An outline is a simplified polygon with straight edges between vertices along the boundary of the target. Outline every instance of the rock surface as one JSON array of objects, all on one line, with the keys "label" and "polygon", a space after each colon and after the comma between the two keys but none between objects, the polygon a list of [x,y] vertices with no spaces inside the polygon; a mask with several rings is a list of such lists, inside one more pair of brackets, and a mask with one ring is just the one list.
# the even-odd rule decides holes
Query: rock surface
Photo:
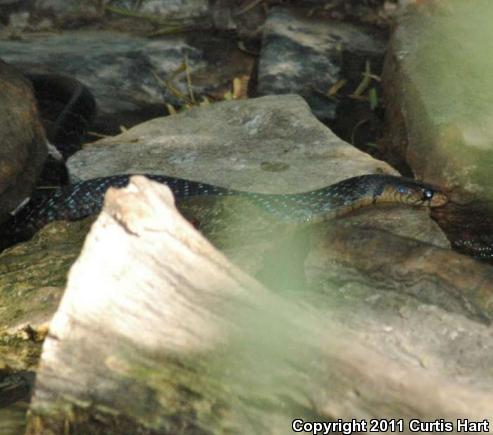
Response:
[{"label": "rock surface", "polygon": [[[150,39],[116,32],[74,31],[61,34],[38,37],[26,36],[20,41],[0,41],[0,51],[5,60],[18,65],[24,70],[37,72],[44,71],[72,75],[88,86],[95,96],[98,106],[98,117],[93,129],[101,133],[114,134],[120,131],[121,126],[128,127],[147,119],[168,114],[167,103],[177,106],[183,106],[188,100],[189,93],[183,73],[173,78],[186,59],[191,72],[193,88],[200,102],[200,93],[220,97],[231,87],[233,79],[249,73],[253,63],[251,56],[242,53],[229,38],[213,35],[205,40],[196,35],[174,36],[158,39]],[[167,84],[167,79],[183,96],[178,98]]]},{"label": "rock surface", "polygon": [[487,0],[472,2],[465,0],[451,0],[446,2],[423,2],[420,6],[409,10],[400,21],[389,48],[384,75],[384,84],[396,161],[404,159],[417,177],[483,199],[493,199],[493,185],[491,181],[491,169],[493,162],[493,92],[489,72],[493,67],[492,47],[489,43],[492,35],[490,23],[493,18],[493,5]]},{"label": "rock surface", "polygon": [[[138,15],[147,15],[152,20],[162,20],[164,24],[167,19],[179,19],[185,24],[191,20],[210,20],[210,10],[208,2],[204,0],[143,0],[137,5],[134,1],[123,0],[107,2],[101,2],[89,0],[35,0],[31,1],[19,0],[5,0],[0,4],[5,9],[0,12],[0,18],[8,23],[11,29],[22,30],[44,30],[54,28],[59,28],[71,29],[85,25],[100,23],[109,16],[119,17],[136,15],[137,19],[134,23],[134,29],[139,28]],[[122,14],[115,13],[118,9]]]},{"label": "rock surface", "polygon": [[[320,19],[315,16],[307,17],[307,11],[277,7],[270,10],[264,29],[261,54],[259,59],[257,93],[261,95],[290,93],[302,95],[307,101],[317,117],[324,122],[334,120],[338,102],[337,98],[329,97],[329,89],[341,79],[351,79],[351,72],[360,82],[365,60],[378,64],[386,48],[385,42],[378,36],[353,25],[329,19]],[[349,56],[354,60],[358,56],[360,64],[354,65],[348,72]]]},{"label": "rock surface", "polygon": [[16,69],[0,60],[0,163],[0,220],[5,218],[8,212],[14,210],[25,198],[29,196],[41,171],[42,167],[47,155],[47,149],[44,131],[40,121],[31,85]]},{"label": "rock surface", "polygon": [[73,20],[77,17],[83,17],[87,20],[93,19],[101,15],[102,10],[100,6],[98,6],[98,2],[71,0],[35,0],[31,6],[31,13],[41,16],[51,16],[52,20],[56,16],[57,24],[60,24],[69,18]]},{"label": "rock surface", "polygon": [[[143,0],[138,6],[138,11],[164,17],[177,17],[187,18],[200,17],[206,15],[209,10],[209,2],[206,0]],[[118,0],[112,2],[112,5],[131,10],[136,10],[134,2],[127,0]]]},{"label": "rock surface", "polygon": [[[411,228],[407,236],[400,231],[399,237],[393,234],[378,234],[385,230],[382,225],[369,225],[363,222],[354,222],[336,222],[329,226],[319,228],[319,232],[315,232],[314,240],[305,263],[307,280],[314,286],[328,286],[332,283],[349,297],[355,297],[353,285],[358,287],[357,283],[362,283],[365,288],[373,287],[373,296],[366,292],[367,297],[377,299],[384,298],[390,302],[394,297],[390,293],[412,296],[421,302],[437,306],[445,310],[463,315],[473,319],[489,323],[493,321],[493,267],[447,249],[441,249],[428,243],[418,242]],[[365,252],[371,252],[374,256],[369,260]],[[406,224],[412,220],[402,219]],[[404,306],[414,303],[407,301]],[[346,283],[352,283],[346,287]]]},{"label": "rock surface", "polygon": [[326,186],[349,177],[371,173],[397,174],[389,165],[373,158],[342,141],[314,117],[303,99],[294,95],[265,97],[235,102],[223,102],[202,108],[196,108],[175,116],[155,119],[139,125],[120,135],[89,144],[67,161],[72,181],[124,173],[157,173],[202,181],[227,187],[263,192],[279,193],[304,191]]}]

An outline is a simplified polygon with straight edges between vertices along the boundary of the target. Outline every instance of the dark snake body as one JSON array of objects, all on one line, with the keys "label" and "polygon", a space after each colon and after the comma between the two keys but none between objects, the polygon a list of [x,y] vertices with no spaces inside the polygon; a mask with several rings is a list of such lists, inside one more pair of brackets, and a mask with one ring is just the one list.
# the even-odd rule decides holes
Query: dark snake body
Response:
[{"label": "dark snake body", "polygon": [[[400,202],[415,205],[442,205],[435,202],[441,200],[441,193],[435,190],[432,186],[409,179],[387,175],[366,175],[350,178],[324,188],[296,194],[269,194],[248,192],[225,188],[209,184],[177,178],[157,175],[147,175],[150,179],[167,185],[178,200],[190,197],[215,195],[220,196],[234,195],[248,199],[281,221],[293,223],[305,223],[322,221],[343,215],[355,209],[371,204],[383,202]],[[54,189],[46,192],[38,191],[32,196],[29,202],[0,227],[0,232],[5,237],[26,238],[48,223],[55,220],[77,220],[99,212],[102,208],[105,192],[111,187],[124,188],[128,183],[130,175],[119,175],[93,179]]]},{"label": "dark snake body", "polygon": [[45,122],[45,127],[49,141],[56,147],[65,159],[75,152],[80,149],[81,139],[94,120],[96,113],[96,101],[88,88],[76,79],[67,75],[43,73],[25,73],[26,77],[31,81],[41,114]]},{"label": "dark snake body", "polygon": [[[296,194],[264,194],[235,190],[189,180],[158,175],[147,175],[150,179],[167,185],[178,199],[196,196],[213,195],[235,195],[247,198],[280,220],[295,223],[315,222],[340,216],[360,207],[379,202],[393,202],[414,205],[436,206],[443,205],[447,200],[446,196],[432,186],[409,179],[387,175],[367,175],[350,178],[324,188]],[[13,213],[11,218],[0,226],[0,244],[4,247],[21,240],[29,238],[39,229],[53,220],[77,220],[99,212],[102,207],[104,195],[109,187],[123,187],[127,185],[130,175],[116,175],[89,180],[48,190],[38,190],[34,192],[28,203]],[[71,144],[77,145],[77,138],[83,134],[94,117],[96,110],[95,100],[88,88],[73,77],[48,74],[29,74],[39,101],[54,100],[60,103],[61,111],[54,119],[50,140],[55,143],[65,158],[75,150]]]}]

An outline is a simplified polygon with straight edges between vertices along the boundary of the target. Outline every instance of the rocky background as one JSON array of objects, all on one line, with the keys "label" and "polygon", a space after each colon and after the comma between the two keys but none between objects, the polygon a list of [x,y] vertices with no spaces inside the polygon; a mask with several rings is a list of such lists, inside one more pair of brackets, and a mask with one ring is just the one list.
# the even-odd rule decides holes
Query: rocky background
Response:
[{"label": "rocky background", "polygon": [[[71,182],[116,174],[150,173],[181,177],[243,190],[271,193],[303,192],[358,175],[374,173],[402,174],[437,184],[447,191],[453,203],[435,212],[401,206],[369,207],[342,219],[305,228],[285,228],[235,198],[194,198],[179,204],[179,210],[197,229],[189,228],[159,187],[138,180],[133,188],[143,193],[135,199],[130,191],[109,201],[80,252],[93,218],[80,222],[53,222],[30,240],[0,253],[0,434],[23,434],[29,407],[28,433],[117,433],[178,433],[289,433],[292,418],[323,420],[375,418],[468,419],[480,422],[493,407],[491,391],[493,292],[492,245],[489,120],[489,24],[493,11],[487,1],[377,1],[160,0],[116,1],[0,0],[0,58],[10,65],[0,68],[2,162],[11,170],[0,172],[0,184],[9,212],[36,182],[47,154],[41,119],[49,141],[52,104],[38,100],[39,116],[28,85],[16,95],[8,86],[11,65],[26,75],[41,72],[74,76],[89,88],[97,101],[97,115],[79,150],[65,164]],[[135,218],[135,209],[160,231],[148,233]],[[182,281],[178,299],[171,281],[160,270]],[[205,284],[218,281],[228,288],[212,289]],[[18,186],[13,200],[4,186]],[[162,227],[162,216],[168,216],[173,228]],[[125,228],[132,228],[139,241],[129,238]],[[24,154],[29,167],[12,157]],[[116,279],[127,269],[126,280]]]}]

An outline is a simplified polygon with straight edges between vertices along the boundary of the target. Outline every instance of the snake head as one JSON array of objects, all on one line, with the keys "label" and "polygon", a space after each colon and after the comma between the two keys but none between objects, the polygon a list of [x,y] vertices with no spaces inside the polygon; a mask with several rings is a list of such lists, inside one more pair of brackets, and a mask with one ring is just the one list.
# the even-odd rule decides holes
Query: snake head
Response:
[{"label": "snake head", "polygon": [[410,179],[401,179],[396,188],[396,192],[393,196],[398,196],[399,201],[414,205],[432,207],[439,207],[445,205],[448,201],[447,195],[442,191],[434,186]]}]

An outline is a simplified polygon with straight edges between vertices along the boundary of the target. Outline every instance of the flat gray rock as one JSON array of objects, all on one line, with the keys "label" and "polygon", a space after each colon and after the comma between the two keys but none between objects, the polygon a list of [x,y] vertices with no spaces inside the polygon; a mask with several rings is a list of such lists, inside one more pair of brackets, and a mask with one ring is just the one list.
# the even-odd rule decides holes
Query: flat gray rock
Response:
[{"label": "flat gray rock", "polygon": [[397,174],[390,166],[360,151],[341,140],[315,118],[306,103],[301,97],[293,95],[281,95],[240,101],[222,102],[202,108],[196,108],[177,115],[154,119],[139,125],[119,135],[90,144],[67,161],[72,181],[125,173],[153,173],[192,179],[228,187],[276,193],[303,191],[325,186],[352,176],[373,173]]}]

